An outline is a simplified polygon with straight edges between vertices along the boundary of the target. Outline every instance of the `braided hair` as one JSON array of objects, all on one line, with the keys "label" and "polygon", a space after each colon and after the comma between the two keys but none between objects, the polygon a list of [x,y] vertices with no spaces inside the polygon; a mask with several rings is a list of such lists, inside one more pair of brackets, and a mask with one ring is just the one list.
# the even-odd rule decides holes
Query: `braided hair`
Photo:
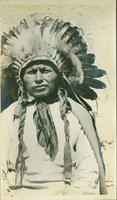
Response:
[{"label": "braided hair", "polygon": [[[19,182],[19,186],[22,186],[22,182],[24,174],[25,165],[25,161],[23,155],[26,149],[25,144],[23,140],[24,128],[25,124],[26,112],[26,94],[22,86],[22,91],[20,91],[20,96],[18,100],[19,117],[19,121],[18,134],[19,145],[18,146],[18,153],[15,166],[16,175],[15,180],[15,185],[17,185],[18,183]],[[21,175],[20,176],[20,177],[17,176]],[[18,180],[20,179],[20,182]]]}]

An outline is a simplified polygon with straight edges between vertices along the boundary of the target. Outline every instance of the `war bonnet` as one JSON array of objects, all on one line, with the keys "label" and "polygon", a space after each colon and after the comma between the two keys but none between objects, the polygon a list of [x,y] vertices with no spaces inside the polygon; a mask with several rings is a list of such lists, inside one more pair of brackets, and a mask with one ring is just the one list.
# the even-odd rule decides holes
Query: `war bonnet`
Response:
[{"label": "war bonnet", "polygon": [[11,60],[11,67],[15,76],[15,78],[19,88],[19,91],[22,90],[22,84],[20,75],[22,70],[31,62],[35,60],[50,60],[56,65],[58,69],[62,74],[68,87],[70,88],[76,101],[82,102],[86,106],[89,111],[90,108],[81,97],[88,99],[94,100],[98,97],[95,91],[89,87],[96,88],[101,88],[99,89],[105,88],[105,84],[95,78],[102,77],[105,73],[105,71],[100,69],[96,66],[93,65],[95,58],[94,54],[87,53],[87,46],[84,40],[82,35],[82,31],[77,27],[72,26],[71,22],[65,22],[61,20],[57,19],[53,19],[49,17],[45,17],[41,19],[38,14],[30,15],[27,19],[21,20],[18,26],[12,28],[9,32],[9,34],[3,33],[2,38],[2,54],[9,56]]}]

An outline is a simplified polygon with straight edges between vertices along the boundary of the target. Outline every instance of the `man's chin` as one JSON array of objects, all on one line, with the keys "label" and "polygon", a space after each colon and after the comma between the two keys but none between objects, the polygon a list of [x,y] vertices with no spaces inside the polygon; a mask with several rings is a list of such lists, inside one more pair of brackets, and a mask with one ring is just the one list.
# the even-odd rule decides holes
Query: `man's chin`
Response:
[{"label": "man's chin", "polygon": [[32,96],[36,99],[44,100],[43,99],[47,98],[47,96],[45,95],[34,95]]},{"label": "man's chin", "polygon": [[39,100],[43,99],[48,98],[48,93],[44,92],[46,93],[42,92],[44,93],[38,93],[32,94],[33,97],[37,99],[41,99]]},{"label": "man's chin", "polygon": [[46,103],[53,102],[56,98],[57,100],[57,93],[55,92],[53,93],[49,94],[51,93],[47,94],[49,93],[41,94],[33,94],[33,98],[38,99],[36,100],[42,101]]}]

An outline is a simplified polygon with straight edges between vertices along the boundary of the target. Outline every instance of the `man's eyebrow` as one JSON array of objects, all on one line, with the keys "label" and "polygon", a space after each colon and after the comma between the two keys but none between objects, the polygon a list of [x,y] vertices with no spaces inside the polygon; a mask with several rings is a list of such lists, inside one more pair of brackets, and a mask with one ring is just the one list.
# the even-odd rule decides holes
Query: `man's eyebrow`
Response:
[{"label": "man's eyebrow", "polygon": [[28,70],[32,70],[39,69],[35,66],[32,66],[32,67],[26,69],[28,72]]},{"label": "man's eyebrow", "polygon": [[49,66],[48,66],[42,65],[44,66],[40,66],[40,70],[41,68],[44,69],[53,69]]}]

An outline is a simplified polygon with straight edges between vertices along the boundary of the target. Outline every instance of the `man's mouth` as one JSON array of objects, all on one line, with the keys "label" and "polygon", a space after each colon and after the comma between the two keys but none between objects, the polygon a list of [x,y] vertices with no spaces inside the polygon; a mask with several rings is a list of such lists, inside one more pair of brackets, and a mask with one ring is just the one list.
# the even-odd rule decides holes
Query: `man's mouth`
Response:
[{"label": "man's mouth", "polygon": [[34,90],[37,91],[45,90],[48,86],[46,85],[38,85],[34,87]]}]

